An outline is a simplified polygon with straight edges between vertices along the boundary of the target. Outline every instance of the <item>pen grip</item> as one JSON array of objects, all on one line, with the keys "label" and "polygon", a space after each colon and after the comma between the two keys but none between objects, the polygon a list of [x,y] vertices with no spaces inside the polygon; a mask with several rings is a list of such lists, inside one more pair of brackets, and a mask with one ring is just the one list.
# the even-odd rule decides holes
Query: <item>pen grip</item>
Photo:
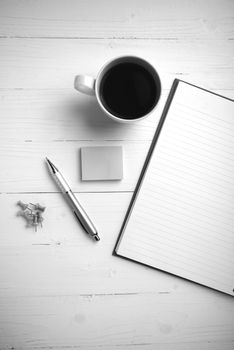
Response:
[{"label": "pen grip", "polygon": [[96,229],[93,224],[89,217],[77,199],[71,190],[70,190],[66,192],[66,197],[69,204],[73,210],[74,213],[76,217],[79,221],[82,226],[86,232],[92,235],[94,235],[97,233]]},{"label": "pen grip", "polygon": [[75,214],[75,215],[78,219],[80,223],[83,227],[88,232],[93,229],[93,225],[90,219],[81,205],[71,190],[69,186],[66,182],[61,173],[57,173],[54,177],[58,186],[64,195],[69,205]]}]

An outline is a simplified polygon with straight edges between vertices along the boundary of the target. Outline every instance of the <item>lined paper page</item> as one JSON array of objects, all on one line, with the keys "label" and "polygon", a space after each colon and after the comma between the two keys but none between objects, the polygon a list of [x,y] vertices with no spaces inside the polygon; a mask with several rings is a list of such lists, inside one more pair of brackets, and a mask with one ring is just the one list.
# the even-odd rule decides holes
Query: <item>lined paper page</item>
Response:
[{"label": "lined paper page", "polygon": [[148,168],[126,227],[121,237],[116,250],[118,254],[140,262],[230,294],[234,296],[234,166],[234,103],[228,100],[182,82],[179,82],[158,140],[152,155]]}]

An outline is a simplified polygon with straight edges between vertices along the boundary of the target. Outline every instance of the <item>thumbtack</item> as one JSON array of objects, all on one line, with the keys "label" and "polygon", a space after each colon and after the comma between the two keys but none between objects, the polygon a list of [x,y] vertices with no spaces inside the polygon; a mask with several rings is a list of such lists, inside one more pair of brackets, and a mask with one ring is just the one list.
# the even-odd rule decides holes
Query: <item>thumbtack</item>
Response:
[{"label": "thumbtack", "polygon": [[17,204],[18,205],[20,206],[22,210],[25,210],[26,209],[28,205],[22,202],[23,201],[18,201]]},{"label": "thumbtack", "polygon": [[39,211],[44,212],[45,208],[45,207],[42,206],[38,203],[37,203],[34,205],[36,210],[41,210]]},{"label": "thumbtack", "polygon": [[40,223],[41,228],[42,226],[42,222],[44,219],[42,216],[42,212],[44,212],[46,208],[47,207],[42,206],[38,203],[35,204],[31,203],[26,204],[21,201],[19,201],[18,200],[17,205],[20,206],[21,210],[17,212],[17,216],[21,216],[24,217],[27,223],[26,227],[34,227],[36,232],[37,231],[37,227]]}]

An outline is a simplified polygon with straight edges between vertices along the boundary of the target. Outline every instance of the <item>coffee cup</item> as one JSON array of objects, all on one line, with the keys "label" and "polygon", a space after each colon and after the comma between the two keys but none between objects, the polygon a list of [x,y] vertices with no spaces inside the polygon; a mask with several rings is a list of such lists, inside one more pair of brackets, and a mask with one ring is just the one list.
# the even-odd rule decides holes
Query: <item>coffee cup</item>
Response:
[{"label": "coffee cup", "polygon": [[105,64],[98,73],[96,79],[90,76],[82,75],[78,75],[75,77],[74,86],[76,90],[86,94],[96,96],[98,103],[107,116],[119,122],[127,123],[144,119],[154,110],[158,103],[161,93],[161,83],[160,78],[156,70],[148,61],[136,56],[123,56],[114,59]]}]

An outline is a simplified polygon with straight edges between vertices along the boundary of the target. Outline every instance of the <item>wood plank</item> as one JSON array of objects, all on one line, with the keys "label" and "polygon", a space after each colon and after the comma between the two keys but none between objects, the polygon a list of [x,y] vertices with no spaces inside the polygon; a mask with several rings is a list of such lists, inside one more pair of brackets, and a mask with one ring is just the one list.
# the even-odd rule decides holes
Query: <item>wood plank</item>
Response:
[{"label": "wood plank", "polygon": [[84,296],[46,297],[36,298],[32,297],[0,298],[1,313],[4,317],[4,322],[0,325],[2,349],[24,349],[95,349],[99,348],[110,349],[126,349],[134,347],[141,349],[233,349],[233,334],[234,330],[233,319],[234,303],[227,303],[221,299],[211,300],[194,298],[193,302],[183,298],[185,296],[151,295],[114,295],[112,296]]},{"label": "wood plank", "polygon": [[94,6],[93,0],[82,1],[72,0],[56,0],[56,7],[53,1],[42,0],[39,2],[35,0],[29,1],[6,1],[1,1],[1,8],[0,35],[3,37],[15,36],[16,37],[42,37],[91,38],[95,37],[108,38],[152,38],[161,40],[165,39],[178,40],[186,38],[193,39],[201,38],[205,40],[221,38],[233,38],[233,33],[232,29],[233,21],[232,14],[234,10],[233,1],[223,0],[213,0],[212,3],[200,0],[196,1],[176,0],[178,1],[164,0],[145,0],[143,3],[142,0],[126,0],[123,2],[112,2],[111,7],[107,0],[99,0],[98,6]]},{"label": "wood plank", "polygon": [[75,74],[90,74],[95,76],[104,63],[117,56],[129,54],[141,56],[150,61],[158,71],[161,77],[163,89],[169,89],[174,78],[180,78],[205,87],[209,89],[234,89],[234,82],[231,78],[233,71],[233,40],[217,40],[203,41],[197,40],[177,41],[143,40],[71,40],[55,39],[51,40],[43,39],[0,39],[0,55],[0,88],[54,89],[69,88],[73,92],[73,83]]},{"label": "wood plank", "polygon": [[[150,143],[151,142],[111,141],[75,141],[47,142],[43,141],[33,142],[21,142],[14,140],[0,143],[1,172],[0,183],[0,192],[58,192],[59,190],[51,178],[44,158],[47,157],[55,163],[69,183],[74,192],[97,192],[108,191],[112,192],[129,191],[133,191],[141,171]],[[80,148],[84,146],[112,146],[123,146],[123,157],[124,175],[122,181],[81,181],[81,174]]]},{"label": "wood plank", "polygon": [[0,142],[4,147],[8,141],[10,149],[12,143],[25,141],[48,142],[46,141],[87,140],[140,140],[149,141],[151,140],[163,108],[168,92],[164,91],[160,102],[155,111],[146,119],[140,122],[129,124],[118,123],[107,117],[98,105],[94,98],[80,94],[73,89],[39,90],[0,90],[1,103],[0,104],[0,113],[3,117],[0,120]]}]

